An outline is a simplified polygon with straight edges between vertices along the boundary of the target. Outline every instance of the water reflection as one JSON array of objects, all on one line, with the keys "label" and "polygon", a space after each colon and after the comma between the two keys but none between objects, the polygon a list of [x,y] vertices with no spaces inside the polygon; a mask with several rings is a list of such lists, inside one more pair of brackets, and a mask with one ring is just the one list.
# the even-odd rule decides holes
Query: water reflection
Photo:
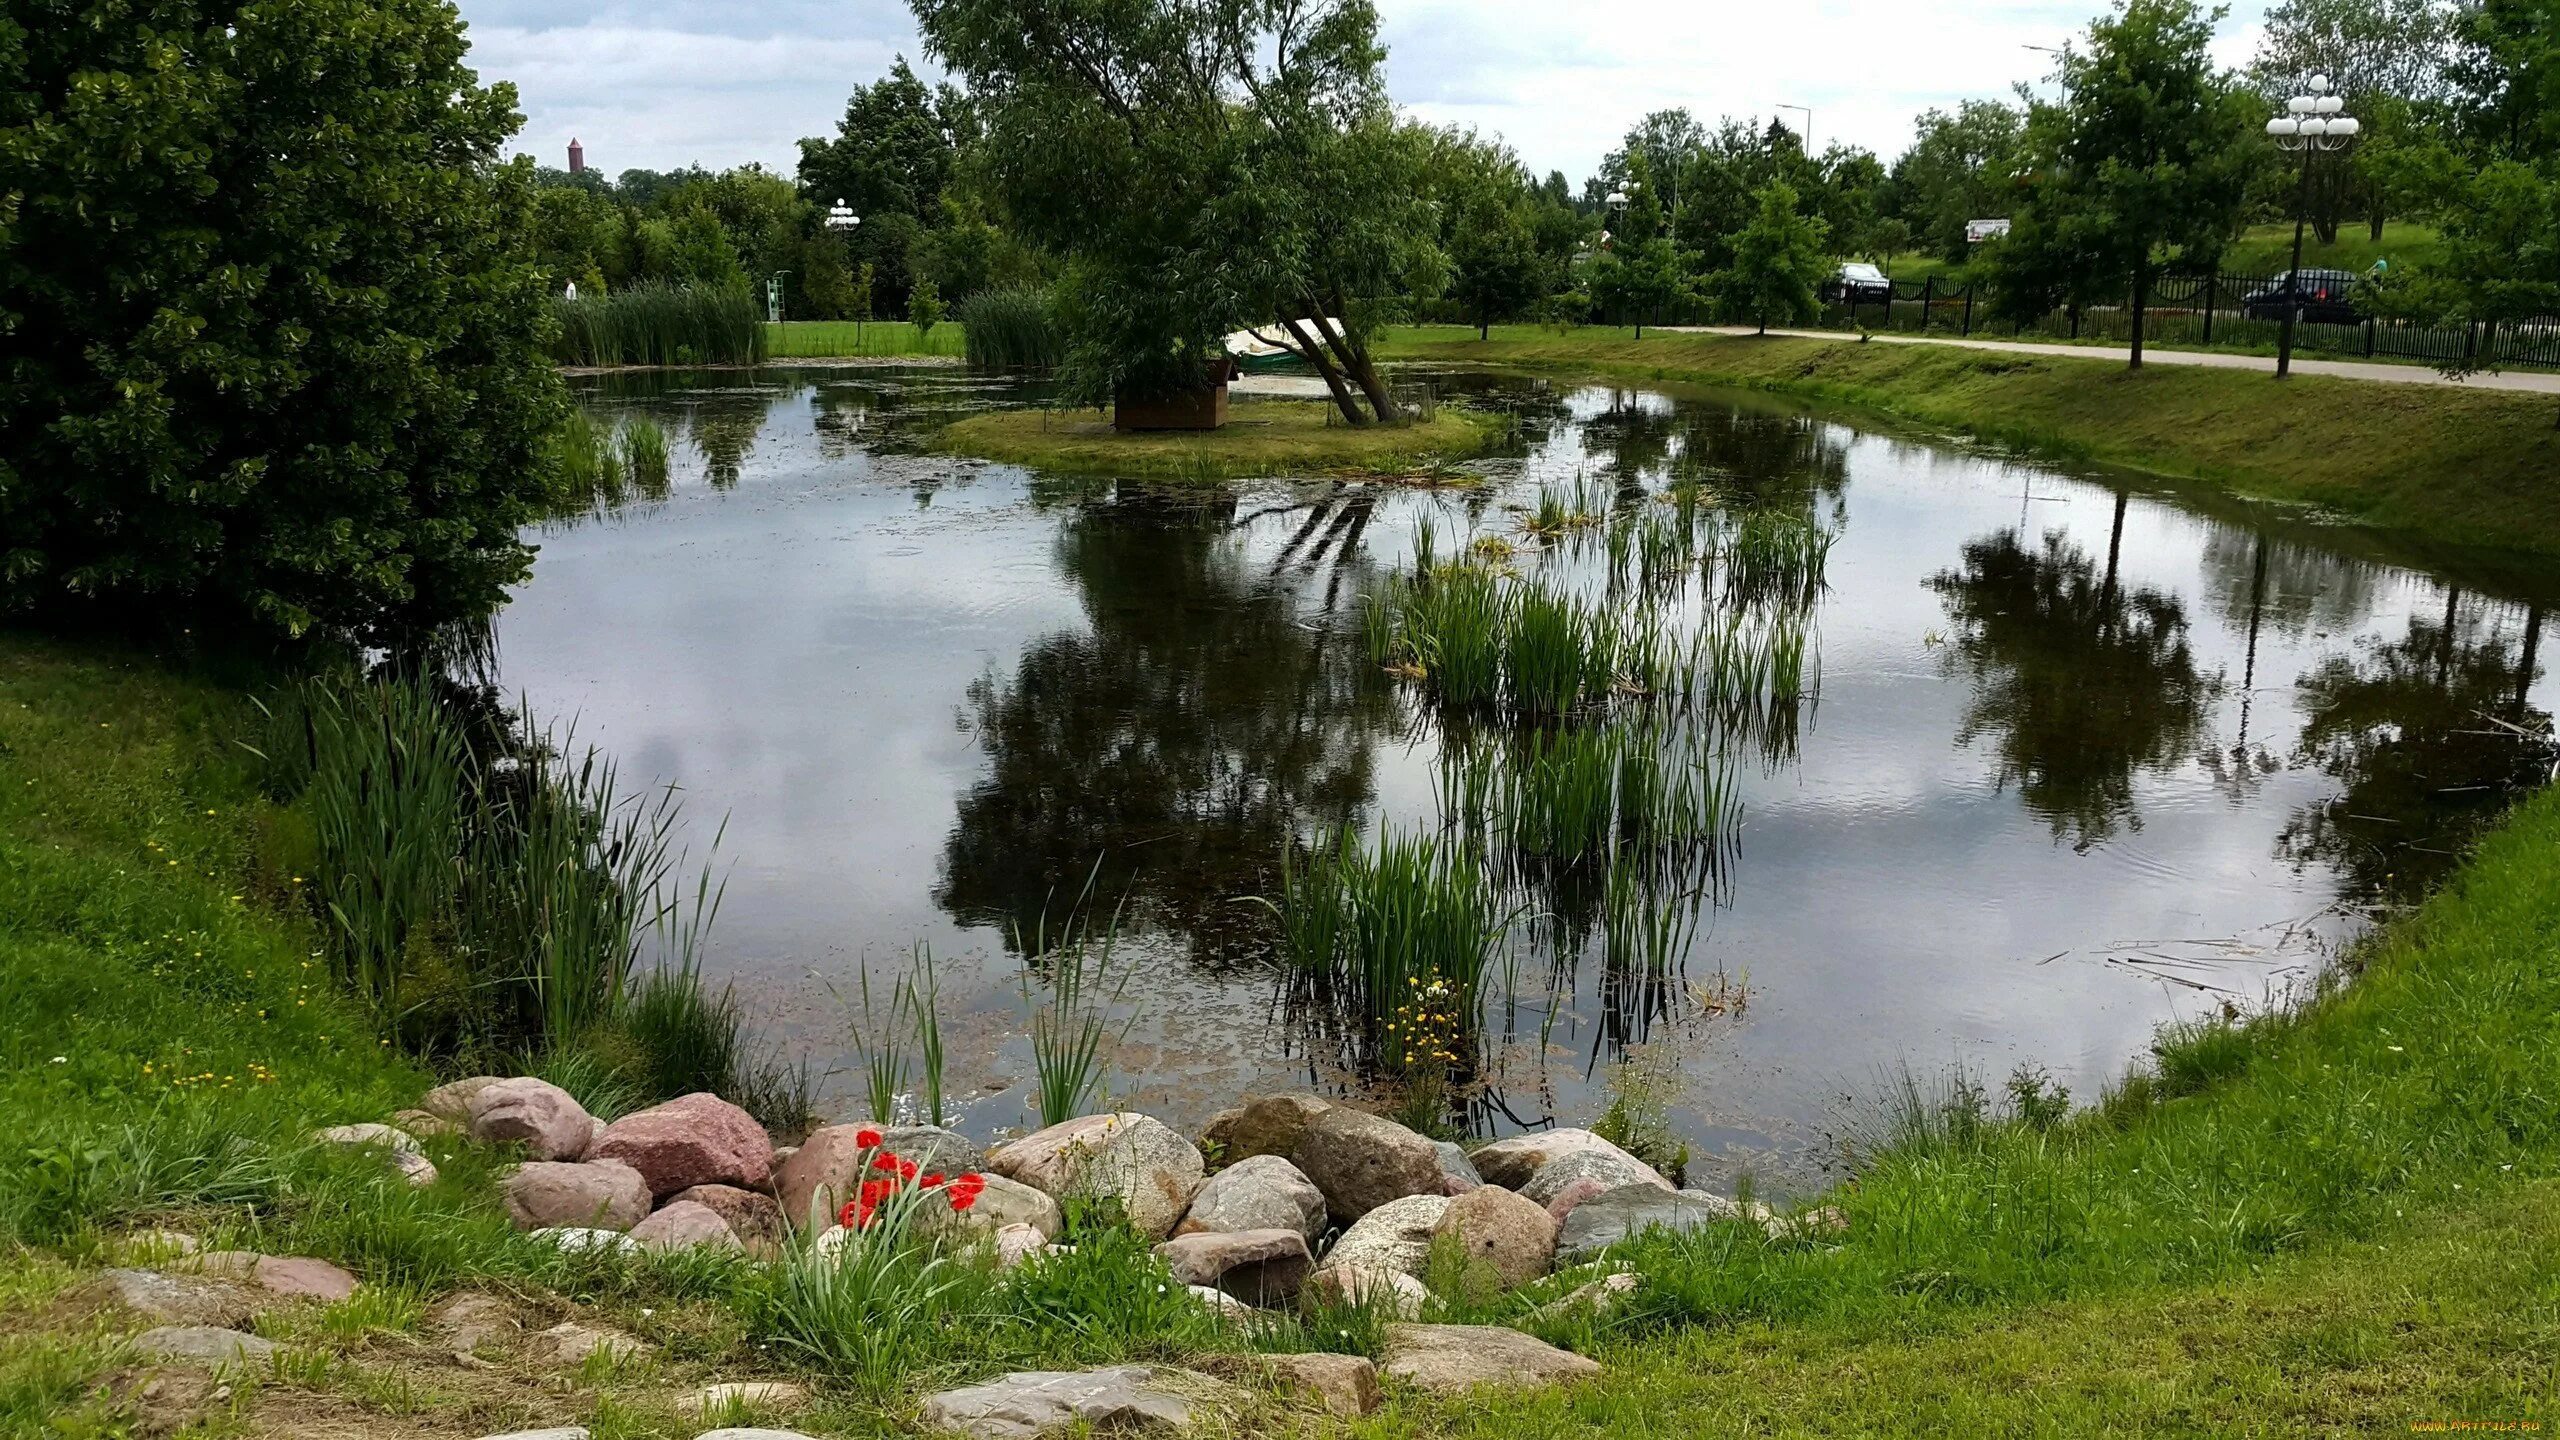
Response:
[{"label": "water reflection", "polygon": [[2121,587],[2118,572],[2126,497],[2119,495],[2104,565],[2059,533],[2047,533],[2038,549],[2029,549],[2016,529],[1967,543],[1961,566],[1932,579],[1954,628],[1943,663],[1948,673],[1968,675],[1975,689],[1958,736],[1959,744],[1990,743],[2001,790],[2015,785],[2025,806],[2082,852],[2143,821],[2133,799],[2136,772],[2166,770],[2197,758],[2221,678],[2200,673],[2188,641],[2185,607],[2175,596],[2150,587]]}]

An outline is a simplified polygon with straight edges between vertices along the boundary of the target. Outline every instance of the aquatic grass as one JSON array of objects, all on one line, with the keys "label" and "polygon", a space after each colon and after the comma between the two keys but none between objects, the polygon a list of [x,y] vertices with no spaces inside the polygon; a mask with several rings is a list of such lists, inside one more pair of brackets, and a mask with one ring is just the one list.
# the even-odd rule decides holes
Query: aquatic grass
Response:
[{"label": "aquatic grass", "polygon": [[632,488],[645,498],[660,499],[668,494],[670,481],[670,446],[666,429],[655,420],[644,416],[634,416],[624,419],[618,435],[622,463],[630,478]]},{"label": "aquatic grass", "polygon": [[1020,370],[1053,370],[1064,357],[1065,342],[1046,292],[1033,286],[981,290],[961,301],[954,311],[965,335],[964,353],[968,364],[979,369]]},{"label": "aquatic grass", "polygon": [[573,407],[549,441],[554,508],[569,514],[621,503],[628,496],[624,458],[610,437],[584,409]]},{"label": "aquatic grass", "polygon": [[[1030,1038],[1034,1068],[1033,1099],[1043,1127],[1092,1112],[1104,1096],[1110,1075],[1109,1049],[1127,1031],[1127,1019],[1114,1028],[1110,1013],[1126,977],[1112,971],[1120,916],[1117,910],[1097,929],[1095,910],[1101,863],[1098,859],[1079,896],[1070,904],[1053,936],[1046,905],[1027,935],[1017,924],[1013,933],[1014,948],[1023,956],[1023,998],[1032,1011]],[[1045,972],[1047,997],[1035,1004],[1031,993],[1034,971]]]},{"label": "aquatic grass", "polygon": [[860,1022],[853,1039],[861,1057],[869,1117],[885,1125],[901,1119],[902,1104],[910,1089],[912,1062],[908,1048],[911,1033],[903,1022],[904,986],[892,987],[889,998],[875,1011],[871,977],[866,967],[859,978]]},{"label": "aquatic grass", "polygon": [[930,946],[920,941],[916,946],[908,973],[901,980],[901,997],[915,1040],[922,1086],[924,1118],[933,1126],[947,1125],[949,1118],[945,1102],[945,1054],[939,1020],[939,996],[937,971]]},{"label": "aquatic grass", "polygon": [[1418,987],[1435,983],[1449,986],[1449,1004],[1470,1057],[1480,1022],[1484,982],[1517,914],[1505,906],[1481,860],[1470,847],[1425,833],[1402,834],[1383,826],[1363,845],[1340,833],[1314,851],[1305,864],[1284,866],[1279,897],[1259,900],[1278,917],[1284,960],[1300,997],[1322,1004],[1351,1022],[1360,1054],[1374,1060],[1386,1054],[1386,1026]]},{"label": "aquatic grass", "polygon": [[725,365],[755,364],[766,358],[767,346],[763,307],[747,289],[640,282],[618,290],[550,300],[556,324],[552,358],[561,365],[585,367]]}]

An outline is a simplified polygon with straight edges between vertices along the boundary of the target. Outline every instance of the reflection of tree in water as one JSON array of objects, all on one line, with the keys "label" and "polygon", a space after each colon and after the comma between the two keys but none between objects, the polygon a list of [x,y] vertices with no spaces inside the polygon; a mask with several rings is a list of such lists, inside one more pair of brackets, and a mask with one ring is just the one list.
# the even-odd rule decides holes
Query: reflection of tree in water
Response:
[{"label": "reflection of tree in water", "polygon": [[[1079,587],[1090,627],[1034,641],[1006,680],[991,676],[972,686],[968,709],[990,763],[988,777],[961,798],[935,901],[964,924],[1030,928],[1050,900],[1070,901],[1100,856],[1100,894],[1128,898],[1128,921],[1185,932],[1197,958],[1215,963],[1262,951],[1267,918],[1236,898],[1274,890],[1282,848],[1320,829],[1350,823],[1373,796],[1372,743],[1396,722],[1391,691],[1374,680],[1352,627],[1319,622],[1308,601],[1348,608],[1340,575],[1356,558],[1376,497],[1359,487],[1336,486],[1311,503],[1244,515],[1232,493],[1213,499],[1124,488],[1113,498],[1086,504],[1066,520],[1057,544],[1061,566]],[[1286,526],[1287,543],[1276,558],[1255,562],[1235,537],[1243,524]]]},{"label": "reflection of tree in water", "polygon": [[2220,678],[2199,675],[2188,644],[2184,606],[2173,596],[2149,589],[2123,592],[2115,570],[2126,502],[2120,495],[2104,572],[2086,552],[2050,532],[2039,550],[2028,550],[2012,529],[1967,544],[1961,569],[1942,572],[1928,583],[1940,594],[1957,629],[1945,663],[1950,673],[1969,670],[1975,689],[1958,739],[1964,745],[1989,736],[1997,749],[2000,786],[2016,783],[2029,810],[2084,850],[2111,837],[2121,827],[2140,828],[2131,786],[2136,770],[2164,770],[2196,754]]},{"label": "reflection of tree in water", "polygon": [[1606,406],[1583,421],[1582,442],[1588,451],[1605,462],[1604,476],[1614,485],[1621,505],[1641,503],[1647,493],[1647,479],[1665,470],[1683,425],[1679,408],[1657,396],[1622,390],[1611,390]]},{"label": "reflection of tree in water", "polygon": [[2460,591],[2448,591],[2441,616],[2412,617],[2401,639],[2364,645],[2355,657],[2333,657],[2298,680],[2298,693],[2305,720],[2295,756],[2343,782],[2337,797],[2295,813],[2278,839],[2277,854],[2299,865],[2320,861],[2340,869],[2350,896],[2413,902],[2450,872],[2480,831],[2521,794],[2551,778],[2551,715],[2530,706],[2531,685],[2539,673],[2542,613],[2538,608],[2491,618],[2477,602],[2465,614]]},{"label": "reflection of tree in water", "polygon": [[733,392],[704,394],[687,398],[685,414],[686,436],[704,464],[706,478],[715,489],[735,487],[756,440],[773,408],[788,399],[788,392]]},{"label": "reflection of tree in water", "polygon": [[1848,478],[1848,446],[1834,428],[1811,415],[1733,405],[1683,405],[1680,454],[1673,468],[1674,478],[1702,480],[1738,503],[1800,511],[1810,516],[1827,504],[1830,523],[1839,524]]},{"label": "reflection of tree in water", "polygon": [[2362,625],[2377,603],[2385,572],[2374,564],[2305,544],[2203,520],[2207,528],[2201,553],[2206,604],[2233,628],[2297,639],[2307,634],[2344,632]]}]

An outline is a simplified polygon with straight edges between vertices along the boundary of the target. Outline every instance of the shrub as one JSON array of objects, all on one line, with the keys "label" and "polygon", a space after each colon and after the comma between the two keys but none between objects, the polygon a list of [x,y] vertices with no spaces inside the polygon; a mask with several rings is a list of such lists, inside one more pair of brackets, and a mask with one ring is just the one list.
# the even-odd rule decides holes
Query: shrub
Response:
[{"label": "shrub", "polygon": [[393,639],[492,610],[530,565],[519,531],[537,515],[547,486],[539,454],[565,403],[545,353],[547,314],[528,235],[532,166],[498,160],[515,123],[512,89],[475,83],[459,16],[441,0],[284,0],[255,7],[67,0],[0,41],[0,402],[0,609],[100,608],[134,620],[185,613],[198,630],[231,615],[276,634],[325,629]]}]

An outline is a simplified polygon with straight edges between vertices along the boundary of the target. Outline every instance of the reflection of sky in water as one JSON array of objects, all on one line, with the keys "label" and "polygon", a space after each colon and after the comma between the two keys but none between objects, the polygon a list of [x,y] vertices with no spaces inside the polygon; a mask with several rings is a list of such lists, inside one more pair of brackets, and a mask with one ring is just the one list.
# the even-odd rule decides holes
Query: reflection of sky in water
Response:
[{"label": "reflection of sky in water", "polygon": [[[2085,1098],[2122,1070],[2164,1019],[2261,999],[2298,979],[2355,925],[2356,904],[2408,893],[2448,863],[2472,817],[2548,767],[2502,729],[2547,723],[2534,610],[2337,549],[2355,538],[2296,525],[2268,533],[2039,467],[1857,431],[1762,400],[1581,391],[1525,397],[1530,453],[1493,463],[1490,494],[1254,483],[1202,498],[1032,486],[1021,471],[912,453],[915,419],[1009,393],[956,375],[805,371],[777,378],[622,379],[594,399],[659,415],[681,431],[674,499],[545,533],[535,575],[500,622],[505,679],[640,773],[680,783],[701,839],[724,817],[728,886],[713,951],[776,1034],[857,1089],[844,1033],[861,969],[892,975],[918,941],[940,956],[956,1073],[973,1129],[1018,1123],[1028,1068],[1006,928],[1064,908],[1104,850],[1103,890],[1123,894],[1132,1029],[1119,1082],[1135,1104],[1192,1122],[1244,1090],[1305,1083],[1311,1068],[1273,1007],[1264,914],[1239,897],[1271,890],[1280,839],[1337,818],[1432,818],[1432,728],[1358,654],[1358,594],[1409,554],[1416,518],[1430,513],[1442,535],[1510,529],[1502,503],[1579,472],[1632,490],[1674,469],[1841,524],[1818,614],[1822,691],[1792,762],[1743,765],[1745,808],[1728,906],[1709,915],[1687,961],[1689,982],[1747,978],[1748,1007],[1719,1017],[1685,1002],[1651,1032],[1684,1058],[1679,1120],[1719,1168],[1802,1174],[1846,1096],[1874,1096],[1893,1070],[2040,1065]],[[1511,1116],[1586,1121],[1605,1103],[1585,1077],[1604,1027],[1589,977],[1537,1047],[1538,1002],[1525,994],[1499,1097]]]}]

